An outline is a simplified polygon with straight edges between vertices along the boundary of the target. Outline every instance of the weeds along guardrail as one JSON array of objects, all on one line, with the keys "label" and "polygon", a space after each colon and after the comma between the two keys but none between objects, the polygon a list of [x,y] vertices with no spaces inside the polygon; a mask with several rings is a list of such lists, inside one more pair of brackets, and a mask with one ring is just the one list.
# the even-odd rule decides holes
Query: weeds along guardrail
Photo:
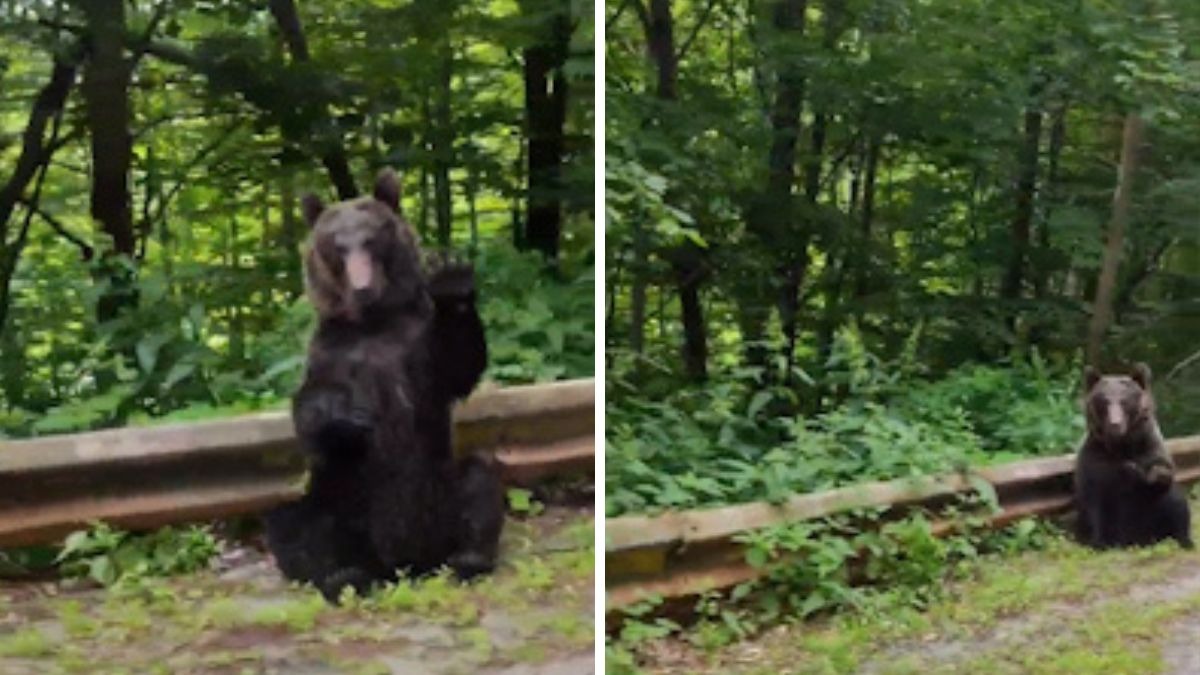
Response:
[{"label": "weeds along guardrail", "polygon": [[[999,527],[1028,516],[1048,516],[1069,511],[1072,503],[1074,454],[976,469],[967,474],[953,474],[866,483],[819,493],[796,495],[780,505],[761,502],[648,516],[625,516],[606,520],[606,608],[611,624],[620,623],[620,610],[652,597],[674,602],[710,591],[723,591],[759,577],[763,571],[746,563],[744,547],[734,539],[742,533],[869,507],[913,507],[934,510],[951,502],[956,496],[973,490],[978,479],[988,482],[996,492],[1000,509],[986,519],[989,526]],[[1166,443],[1177,465],[1177,480],[1185,484],[1200,480],[1200,435],[1170,440]],[[935,523],[935,533],[953,531],[953,523]]]},{"label": "weeds along guardrail", "polygon": [[[254,513],[301,494],[306,465],[298,451],[289,413],[271,412],[218,420],[144,427],[131,427],[0,443],[0,548],[51,542],[88,523],[100,520],[122,527],[143,528]],[[508,485],[529,485],[550,476],[592,470],[594,463],[594,379],[502,388],[479,392],[454,410],[456,452],[483,450],[494,452]]]}]

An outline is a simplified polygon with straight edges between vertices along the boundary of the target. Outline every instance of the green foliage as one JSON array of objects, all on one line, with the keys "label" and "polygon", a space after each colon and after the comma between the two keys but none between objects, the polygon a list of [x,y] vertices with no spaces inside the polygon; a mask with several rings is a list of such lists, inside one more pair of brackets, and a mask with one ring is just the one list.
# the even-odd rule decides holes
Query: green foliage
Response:
[{"label": "green foliage", "polygon": [[[127,97],[133,150],[128,195],[104,195],[130,206],[132,249],[115,256],[114,226],[91,218],[92,175],[64,167],[92,166],[92,129],[74,113],[84,105],[78,86],[68,94],[61,140],[41,187],[36,216],[19,205],[0,224],[0,436],[25,437],[168,419],[196,419],[284,405],[299,381],[314,314],[304,298],[300,253],[307,230],[298,212],[304,191],[333,198],[325,153],[343,154],[359,191],[382,165],[394,166],[403,174],[403,211],[428,249],[450,248],[475,261],[482,309],[493,356],[487,377],[504,384],[584,376],[593,372],[594,210],[592,200],[591,8],[573,2],[443,3],[422,1],[296,4],[309,55],[301,59],[279,43],[279,28],[265,4],[221,1],[125,7],[129,43],[123,46],[136,86],[107,95]],[[536,191],[561,202],[563,219],[555,265],[524,249],[530,184],[522,60],[512,56],[548,40],[546,25],[565,14],[569,49],[561,181]],[[78,5],[10,4],[0,5],[0,48],[5,99],[0,104],[0,182],[7,182],[21,152],[21,134],[56,57],[76,52],[77,33],[53,26],[81,26],[89,21]],[[30,215],[27,237],[17,231]],[[159,48],[142,51],[142,39]]]},{"label": "green foliage", "polygon": [[[1200,100],[1188,76],[1200,63],[1200,10],[1176,3],[1031,1],[1008,7],[986,2],[819,2],[793,17],[748,5],[680,0],[663,5],[652,26],[610,2],[606,66],[606,365],[608,434],[606,488],[609,514],[765,500],[872,479],[887,479],[1069,451],[1083,429],[1076,398],[1086,325],[1093,316],[1116,175],[1094,158],[1120,156],[1120,120],[1135,113],[1148,121],[1131,187],[1132,204],[1099,365],[1110,371],[1144,360],[1156,371],[1160,419],[1169,436],[1190,434],[1200,422],[1196,400],[1200,379],[1194,336],[1200,328],[1200,230],[1195,223],[1200,146],[1187,121],[1200,113]],[[686,40],[685,59],[665,58]]]},{"label": "green foliage", "polygon": [[544,505],[535,499],[529,490],[518,488],[509,488],[506,492],[509,512],[521,516],[535,516],[544,510]]},{"label": "green foliage", "polygon": [[1002,564],[1001,557],[1028,551],[1043,550],[1062,539],[1061,533],[1043,521],[1024,519],[1000,530],[977,529],[973,514],[979,513],[980,500],[967,498],[959,532],[941,538],[934,536],[929,519],[919,513],[898,519],[880,520],[881,511],[860,512],[821,520],[790,524],[747,533],[740,537],[748,563],[766,572],[763,578],[740,585],[724,596],[708,592],[695,605],[696,622],[686,629],[671,620],[651,617],[658,602],[648,601],[627,609],[620,634],[605,641],[609,673],[632,674],[638,671],[638,653],[650,643],[679,635],[701,650],[714,651],[732,642],[756,636],[765,626],[822,615],[838,614],[851,623],[900,616],[924,609],[943,597],[949,582],[967,578],[986,565]]},{"label": "green foliage", "polygon": [[738,379],[737,374],[669,395],[661,401],[648,401],[635,395],[609,396],[606,459],[606,509],[609,516],[666,508],[688,508],[763,500],[779,502],[791,495],[872,480],[884,480],[962,470],[974,466],[1069,452],[1083,433],[1082,420],[1075,399],[1076,382],[1070,370],[1056,370],[1037,360],[1007,366],[967,364],[934,381],[914,375],[897,378],[892,364],[877,363],[846,378],[856,393],[833,409],[810,417],[766,418],[760,413],[775,390],[760,388],[753,379]]},{"label": "green foliage", "polygon": [[569,279],[559,280],[547,271],[540,257],[533,253],[521,254],[505,248],[497,247],[483,250],[479,259],[481,311],[489,341],[489,368],[487,376],[498,381],[516,383],[590,376],[594,370],[594,273],[589,265]]},{"label": "green foliage", "polygon": [[106,587],[136,582],[143,578],[187,573],[205,568],[219,551],[219,544],[207,528],[194,526],[184,529],[165,527],[151,534],[137,535],[114,529],[103,523],[98,523],[89,530],[76,531],[67,537],[57,558],[63,573],[69,576],[85,577]]}]

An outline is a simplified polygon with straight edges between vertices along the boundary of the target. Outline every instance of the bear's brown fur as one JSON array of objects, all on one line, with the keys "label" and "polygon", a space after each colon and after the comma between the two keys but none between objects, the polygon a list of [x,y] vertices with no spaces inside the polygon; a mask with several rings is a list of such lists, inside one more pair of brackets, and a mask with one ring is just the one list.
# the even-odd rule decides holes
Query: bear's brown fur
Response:
[{"label": "bear's brown fur", "polygon": [[1097,548],[1148,545],[1171,537],[1185,547],[1191,547],[1189,506],[1183,493],[1175,484],[1174,467],[1156,419],[1149,367],[1138,363],[1129,376],[1102,376],[1090,366],[1085,372],[1087,434],[1077,454],[1075,477],[1075,498],[1077,510],[1077,534],[1080,542]]},{"label": "bear's brown fur", "polygon": [[372,195],[327,206],[314,196],[304,198],[304,216],[313,228],[305,263],[308,294],[320,320],[310,345],[304,381],[293,402],[293,418],[301,445],[313,458],[309,488],[304,497],[267,515],[268,541],[282,572],[291,579],[314,583],[331,600],[348,584],[361,592],[377,582],[393,578],[398,571],[421,575],[447,563],[463,578],[491,570],[494,564],[503,515],[502,490],[491,463],[479,458],[455,460],[451,445],[451,403],[472,391],[486,365],[486,343],[475,303],[474,276],[470,266],[443,261],[432,274],[424,274],[417,238],[399,213],[399,184],[393,171],[381,172]]}]

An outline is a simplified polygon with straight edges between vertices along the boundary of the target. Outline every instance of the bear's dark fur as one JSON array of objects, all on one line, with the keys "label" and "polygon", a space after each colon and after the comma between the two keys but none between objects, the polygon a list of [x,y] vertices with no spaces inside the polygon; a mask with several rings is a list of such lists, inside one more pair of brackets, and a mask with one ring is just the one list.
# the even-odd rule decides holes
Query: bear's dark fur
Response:
[{"label": "bear's dark fur", "polygon": [[1149,545],[1167,539],[1173,539],[1186,548],[1192,548],[1189,506],[1185,496],[1174,480],[1174,467],[1155,416],[1150,369],[1144,364],[1137,364],[1130,376],[1102,376],[1090,366],[1085,373],[1087,435],[1077,454],[1075,477],[1075,495],[1077,514],[1077,534],[1081,543],[1096,548],[1105,548]]},{"label": "bear's dark fur", "polygon": [[493,569],[503,520],[503,492],[491,462],[480,457],[455,460],[451,442],[451,403],[469,394],[485,369],[487,356],[483,328],[475,306],[474,276],[471,266],[444,262],[428,276],[422,271],[421,253],[412,230],[399,214],[399,185],[396,175],[387,169],[378,178],[373,195],[326,206],[311,194],[303,200],[304,214],[312,229],[305,265],[308,295],[318,314],[319,324],[310,344],[305,379],[293,401],[293,419],[302,448],[310,455],[311,472],[306,495],[267,514],[267,542],[284,576],[313,584],[331,601],[348,585],[361,593],[401,571],[418,576],[446,564],[464,579]]}]

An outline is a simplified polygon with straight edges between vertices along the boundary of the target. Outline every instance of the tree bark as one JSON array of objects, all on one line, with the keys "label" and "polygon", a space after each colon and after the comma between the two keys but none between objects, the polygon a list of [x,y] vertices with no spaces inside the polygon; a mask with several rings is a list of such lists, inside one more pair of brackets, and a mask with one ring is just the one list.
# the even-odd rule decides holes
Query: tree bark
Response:
[{"label": "tree bark", "polygon": [[34,100],[30,114],[22,135],[22,145],[12,173],[0,190],[0,246],[5,246],[10,220],[17,204],[42,165],[48,161],[53,148],[47,146],[46,133],[54,117],[64,108],[66,100],[76,78],[76,64],[63,61],[55,61],[48,84],[43,86]]},{"label": "tree bark", "polygon": [[439,71],[435,96],[433,142],[433,172],[435,216],[438,244],[447,249],[451,243],[453,220],[452,188],[450,174],[454,151],[453,147],[454,133],[451,107],[453,72],[453,54],[448,34],[440,50],[439,63]]},{"label": "tree bark", "polygon": [[871,253],[873,241],[873,224],[877,178],[877,172],[881,150],[881,142],[877,136],[873,135],[869,139],[866,152],[861,201],[860,224],[861,250],[866,254],[857,267],[855,276],[854,295],[856,299],[862,299],[870,292],[869,269],[873,262]]},{"label": "tree bark", "polygon": [[647,302],[647,276],[648,256],[644,224],[636,221],[633,225],[633,260],[631,264],[631,276],[630,347],[634,354],[641,356],[644,352],[645,321]]},{"label": "tree bark", "polygon": [[[700,294],[704,273],[703,253],[691,242],[686,242],[665,252],[665,257],[670,261],[674,275],[676,292],[679,297],[684,341],[682,351],[685,371],[690,378],[700,381],[707,378],[707,330]],[[660,101],[673,102],[678,97],[678,55],[675,40],[675,23],[670,0],[650,0],[648,12],[639,6],[641,0],[637,0],[642,17],[648,52],[656,67],[657,80],[655,94]]]},{"label": "tree bark", "polygon": [[[805,77],[791,59],[776,59],[776,95],[771,107],[770,118],[773,136],[768,154],[767,181],[761,198],[748,213],[748,228],[757,235],[767,250],[779,250],[780,259],[775,271],[781,282],[776,286],[781,317],[787,331],[788,316],[798,304],[798,292],[807,264],[808,231],[796,227],[793,188],[796,176],[797,146],[800,133],[800,119],[805,91]],[[776,32],[796,38],[804,35],[807,0],[779,0],[773,7],[772,24]],[[742,322],[744,340],[759,340],[765,333],[765,325],[769,312],[745,312]],[[749,366],[766,367],[767,352],[760,348],[747,348],[745,353]],[[749,298],[750,303],[764,302],[758,298]]]},{"label": "tree bark", "polygon": [[1043,85],[1039,79],[1030,89],[1030,102],[1024,114],[1023,130],[1023,141],[1019,150],[1014,216],[1010,228],[1011,251],[1001,288],[1001,297],[1006,300],[1018,300],[1021,296],[1030,242],[1030,236],[1036,196],[1043,118],[1040,101]]},{"label": "tree bark", "polygon": [[[76,67],[74,63],[56,60],[49,81],[36,96],[22,136],[22,146],[12,174],[0,190],[0,333],[4,332],[10,305],[11,281],[28,236],[29,218],[19,227],[15,237],[9,238],[12,215],[30,183],[46,168],[56,147],[54,133],[48,140],[46,133],[53,120],[55,130],[63,112],[66,100],[76,78]],[[32,213],[37,204],[27,204]]]},{"label": "tree bark", "polygon": [[102,274],[109,286],[97,302],[97,317],[102,323],[115,318],[121,309],[136,303],[132,271],[136,242],[132,220],[129,178],[132,164],[132,136],[129,129],[130,119],[129,90],[132,74],[132,63],[125,57],[126,25],[124,0],[79,0],[86,19],[88,55],[81,88],[85,103],[87,124],[91,140],[91,216],[111,240],[112,248],[103,256]]},{"label": "tree bark", "polygon": [[1122,140],[1122,146],[1116,186],[1113,199],[1113,208],[1100,273],[1098,278],[1092,316],[1089,324],[1087,344],[1087,363],[1100,368],[1101,352],[1105,336],[1110,324],[1113,311],[1113,298],[1132,202],[1132,190],[1138,166],[1138,157],[1144,134],[1144,122],[1138,114],[1130,113],[1125,118]]},{"label": "tree bark", "polygon": [[[315,139],[318,144],[320,159],[336,189],[340,199],[350,199],[358,196],[358,190],[349,165],[340,134],[334,127],[331,120],[327,119],[325,124],[329,127],[324,138]],[[294,0],[270,0],[269,9],[279,28],[294,63],[305,63],[310,61],[310,55],[305,35]]]},{"label": "tree bark", "polygon": [[550,261],[557,260],[562,222],[562,172],[565,153],[565,127],[567,107],[568,85],[563,68],[566,63],[572,31],[570,0],[552,0],[552,11],[548,11],[538,3],[526,0],[522,3],[527,12],[547,11],[546,17],[542,22],[539,41],[524,50],[525,119],[527,140],[527,200],[524,245],[540,252]]},{"label": "tree bark", "polygon": [[1050,271],[1048,267],[1049,261],[1044,259],[1051,252],[1049,223],[1052,209],[1056,196],[1060,161],[1066,138],[1066,122],[1067,106],[1064,102],[1053,111],[1049,136],[1047,172],[1043,189],[1043,206],[1038,235],[1038,249],[1042,254],[1033,271],[1035,297],[1039,299],[1044,298],[1048,290]]}]

